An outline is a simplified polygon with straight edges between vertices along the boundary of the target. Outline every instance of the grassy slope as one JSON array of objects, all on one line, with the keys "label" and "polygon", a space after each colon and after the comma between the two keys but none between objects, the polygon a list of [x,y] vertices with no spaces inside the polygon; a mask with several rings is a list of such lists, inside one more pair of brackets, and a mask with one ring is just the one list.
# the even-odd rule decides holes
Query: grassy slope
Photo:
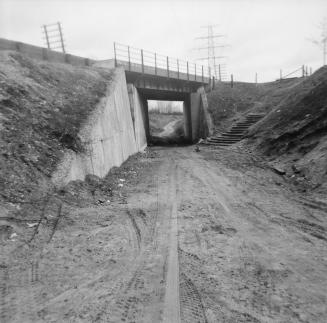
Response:
[{"label": "grassy slope", "polygon": [[209,111],[212,117],[216,131],[223,131],[229,128],[231,124],[249,113],[266,113],[272,109],[285,95],[289,90],[301,81],[301,79],[287,79],[285,80],[260,84],[256,85],[252,83],[243,83],[239,82],[235,83],[233,88],[231,88],[229,83],[217,83],[215,90],[207,94],[208,97]]},{"label": "grassy slope", "polygon": [[152,135],[157,135],[164,130],[164,127],[169,123],[173,121],[179,120],[183,120],[183,114],[171,114],[153,113],[149,113],[149,115],[150,131]]},{"label": "grassy slope", "polygon": [[258,148],[266,154],[279,159],[287,167],[291,167],[296,172],[318,184],[327,183],[327,67],[320,69],[310,77],[288,90],[282,101],[259,123],[253,128],[249,134],[252,143],[258,146]]},{"label": "grassy slope", "polygon": [[[184,118],[183,114],[175,114],[149,113],[149,117],[151,137],[151,144],[158,145],[163,145],[182,144],[185,142],[184,125]],[[165,129],[168,124],[170,124],[168,134],[164,135],[162,133]]]},{"label": "grassy slope", "polygon": [[217,131],[221,132],[229,128],[231,124],[249,113],[261,113],[266,114],[265,118],[252,128],[248,135],[248,144],[271,158],[272,162],[285,169],[289,176],[294,176],[302,181],[309,180],[317,190],[326,190],[327,186],[327,67],[319,70],[307,79],[297,78],[261,84],[235,83],[233,90],[228,83],[218,84],[216,89],[208,94],[209,110],[212,116]]},{"label": "grassy slope", "polygon": [[44,195],[51,185],[50,176],[55,167],[62,156],[65,149],[82,150],[77,135],[80,126],[106,91],[106,84],[110,79],[110,73],[90,68],[79,68],[66,64],[59,64],[36,61],[14,52],[2,52],[0,54],[0,147],[1,151],[0,160],[1,171],[0,176],[0,201],[21,202],[33,199],[37,199]]}]

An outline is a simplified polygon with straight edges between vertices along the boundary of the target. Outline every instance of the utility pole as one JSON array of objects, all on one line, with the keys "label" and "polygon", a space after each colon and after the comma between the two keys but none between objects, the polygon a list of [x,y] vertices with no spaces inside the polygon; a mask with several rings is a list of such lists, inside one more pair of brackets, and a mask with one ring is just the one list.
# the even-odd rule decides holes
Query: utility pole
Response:
[{"label": "utility pole", "polygon": [[215,41],[219,38],[222,38],[226,35],[214,33],[214,28],[218,25],[208,25],[206,26],[201,26],[201,28],[207,29],[207,35],[205,36],[197,37],[196,40],[206,41],[206,46],[195,48],[198,50],[203,50],[207,52],[206,57],[198,58],[198,60],[206,60],[209,67],[212,72],[214,77],[219,80],[225,79],[227,75],[225,70],[222,69],[227,66],[220,61],[227,57],[222,55],[217,55],[218,48],[221,50],[228,45],[224,44],[219,44]]},{"label": "utility pole", "polygon": [[44,38],[46,41],[47,48],[53,50],[57,49],[61,49],[64,54],[65,52],[65,46],[63,36],[62,26],[60,22],[44,25],[42,27],[42,31],[44,34]]}]

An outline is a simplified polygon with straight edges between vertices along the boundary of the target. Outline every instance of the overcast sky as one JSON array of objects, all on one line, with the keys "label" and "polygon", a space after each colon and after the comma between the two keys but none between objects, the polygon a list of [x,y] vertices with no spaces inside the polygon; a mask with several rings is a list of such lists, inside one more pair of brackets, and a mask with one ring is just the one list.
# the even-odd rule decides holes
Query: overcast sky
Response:
[{"label": "overcast sky", "polygon": [[307,39],[320,37],[318,25],[327,15],[327,0],[200,0],[164,0],[119,0],[0,0],[0,37],[45,46],[41,31],[41,25],[60,21],[63,25],[63,31],[69,53],[92,58],[101,59],[113,58],[113,41],[183,59],[193,60],[206,54],[193,49],[205,44],[195,40],[196,37],[204,36],[206,31],[201,26],[209,24],[219,24],[215,31],[226,35],[225,42],[230,45],[223,54],[227,55],[227,71],[234,74],[234,80],[253,81],[257,71],[259,81],[275,80],[279,75],[279,69],[283,69],[284,73],[290,72],[303,64],[310,66],[315,70],[322,65],[322,51]]}]

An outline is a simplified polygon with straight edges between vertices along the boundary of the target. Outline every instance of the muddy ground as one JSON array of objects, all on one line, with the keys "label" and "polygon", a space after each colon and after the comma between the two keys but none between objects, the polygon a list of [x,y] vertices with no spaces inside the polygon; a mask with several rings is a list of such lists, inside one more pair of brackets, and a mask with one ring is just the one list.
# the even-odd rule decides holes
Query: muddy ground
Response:
[{"label": "muddy ground", "polygon": [[[327,232],[327,203],[315,201],[315,197],[299,193],[281,176],[273,172],[264,161],[248,154],[227,149],[200,147],[200,153],[190,146],[157,148],[129,160],[111,180],[112,193],[90,201],[81,194],[74,202],[62,199],[60,203],[50,203],[45,207],[42,219],[37,216],[27,222],[15,222],[8,216],[1,219],[3,228],[6,222],[12,232],[3,231],[1,240],[0,287],[1,322],[191,322],[327,322]],[[25,205],[15,206],[24,209]],[[75,190],[72,195],[79,196]]]}]

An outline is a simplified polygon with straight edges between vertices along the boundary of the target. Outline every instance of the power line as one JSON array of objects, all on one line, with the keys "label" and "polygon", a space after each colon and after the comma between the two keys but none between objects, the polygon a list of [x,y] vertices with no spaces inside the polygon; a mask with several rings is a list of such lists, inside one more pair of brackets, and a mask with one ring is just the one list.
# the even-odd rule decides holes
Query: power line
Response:
[{"label": "power line", "polygon": [[209,68],[210,68],[211,72],[215,78],[221,80],[225,79],[226,72],[222,70],[226,68],[226,64],[222,64],[222,60],[227,56],[218,54],[217,55],[218,49],[220,50],[228,46],[227,44],[217,44],[215,39],[227,36],[223,34],[218,34],[214,32],[214,27],[219,26],[210,24],[206,26],[200,26],[207,29],[207,36],[202,36],[194,38],[197,40],[204,40],[207,42],[207,46],[198,47],[197,50],[207,50],[207,57],[199,58],[199,60],[207,60]]}]

